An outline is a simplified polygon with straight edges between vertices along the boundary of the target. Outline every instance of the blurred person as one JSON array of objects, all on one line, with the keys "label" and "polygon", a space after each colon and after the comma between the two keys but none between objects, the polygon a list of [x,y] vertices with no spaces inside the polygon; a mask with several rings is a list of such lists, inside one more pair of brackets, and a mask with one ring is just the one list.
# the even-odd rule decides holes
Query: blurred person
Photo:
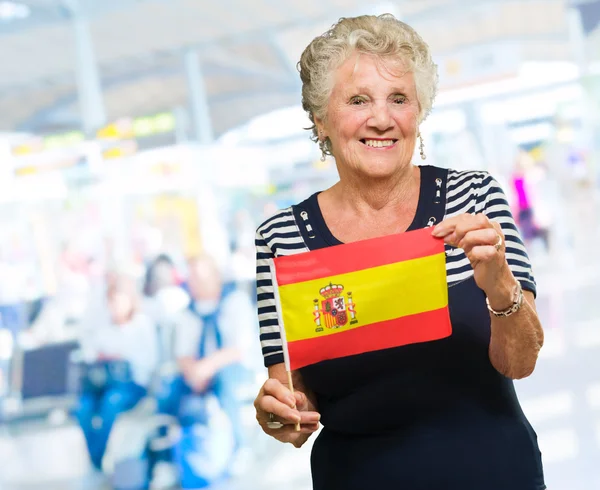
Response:
[{"label": "blurred person", "polygon": [[[180,420],[184,398],[191,393],[181,373],[181,363],[196,356],[201,329],[201,322],[189,311],[190,297],[188,292],[175,281],[172,274],[162,273],[160,281],[155,277],[153,281],[153,297],[146,298],[145,309],[155,322],[159,344],[159,360],[151,394],[157,400],[157,413],[172,416]],[[150,455],[150,467],[152,478],[151,488],[170,488],[180,480],[180,470],[175,463],[175,455],[173,446],[157,450],[151,450]],[[169,434],[167,428],[161,428],[158,437],[165,437]]]},{"label": "blurred person", "polygon": [[529,246],[531,241],[537,238],[541,239],[546,250],[549,251],[549,237],[551,218],[549,214],[551,206],[547,199],[547,193],[544,193],[545,170],[523,151],[517,158],[511,181],[515,195],[517,217],[516,222],[521,231],[525,244]]},{"label": "blurred person", "polygon": [[246,384],[252,381],[252,356],[246,352],[248,345],[256,344],[253,308],[249,297],[230,283],[224,283],[219,268],[210,256],[201,256],[190,259],[187,287],[190,297],[184,311],[180,310],[181,304],[173,288],[163,288],[156,293],[157,300],[180,306],[168,308],[172,313],[159,322],[164,326],[171,325],[171,353],[181,374],[164,378],[158,399],[160,412],[178,417],[183,431],[182,439],[173,450],[157,455],[157,467],[166,473],[166,463],[172,460],[178,467],[183,488],[203,488],[235,471],[244,449],[244,433],[239,411],[241,402],[240,392]]},{"label": "blurred person", "polygon": [[185,379],[194,392],[201,393],[210,390],[214,392],[234,425],[236,448],[242,448],[244,439],[243,428],[239,413],[240,403],[239,393],[247,383],[251,383],[257,370],[257,355],[259,348],[255,333],[256,325],[254,310],[250,297],[233,282],[225,282],[216,262],[207,254],[190,259],[188,286],[191,297],[190,310],[202,323],[202,330],[195,358],[183,359],[181,366]]},{"label": "blurred person", "polygon": [[146,274],[143,291],[145,296],[149,297],[153,297],[157,291],[164,287],[177,285],[181,282],[174,262],[171,257],[165,254],[161,254],[151,261],[146,270]]},{"label": "blurred person", "polygon": [[182,359],[188,359],[196,356],[202,323],[188,310],[191,298],[180,279],[173,260],[167,254],[161,254],[148,264],[143,288],[144,294],[144,311],[154,322],[157,328],[157,334],[159,341],[159,361],[156,394],[159,404],[159,412],[174,415],[178,413],[180,400],[183,387],[179,364]]},{"label": "blurred person", "polygon": [[[58,342],[84,335],[87,328],[92,324],[96,324],[102,315],[106,317],[104,305],[105,288],[104,279],[98,259],[85,250],[80,239],[70,239],[65,242],[57,264],[57,280],[56,289],[37,301],[34,313],[30,318],[30,325],[20,338],[20,342],[30,348],[54,342]],[[98,302],[102,302],[102,309],[98,308]],[[90,322],[90,315],[94,321]]]},{"label": "blurred person", "polygon": [[107,304],[111,320],[105,325],[100,325],[93,331],[88,331],[86,338],[82,339],[82,354],[87,367],[80,403],[76,414],[85,436],[91,462],[96,469],[101,469],[102,460],[112,427],[118,415],[133,408],[146,394],[157,360],[157,345],[154,325],[150,318],[140,312],[140,298],[135,281],[130,277],[123,275],[114,275],[109,278],[107,290]]},{"label": "blurred person", "polygon": [[[299,64],[304,107],[313,123],[313,137],[323,152],[334,156],[340,180],[332,187],[274,215],[259,227],[256,234],[259,319],[265,365],[270,374],[255,400],[256,418],[265,433],[280,441],[302,446],[322,421],[324,427],[314,442],[311,459],[313,490],[361,490],[369,488],[472,490],[539,490],[546,489],[536,434],[521,409],[512,381],[532,374],[544,339],[534,300],[536,288],[529,261],[502,189],[487,171],[466,172],[412,164],[420,126],[432,107],[437,85],[437,70],[427,45],[411,27],[387,14],[342,19],[323,35],[314,39],[304,51]],[[446,243],[448,294],[452,334],[444,339],[338,358],[307,366],[292,373],[296,394],[289,390],[269,262],[274,258],[432,226],[431,233]],[[420,141],[421,158],[425,158],[424,144]]]},{"label": "blurred person", "polygon": [[[168,325],[169,329],[175,325],[172,321],[175,315],[179,321],[176,325],[183,324],[189,326],[190,321],[182,322],[180,304],[187,306],[191,300],[185,288],[174,261],[168,254],[160,254],[147,264],[143,287],[143,311],[154,320],[157,325]],[[161,360],[171,359],[173,346],[171,342],[175,337],[173,333],[173,339],[164,338],[166,328],[159,329],[161,348]]]}]

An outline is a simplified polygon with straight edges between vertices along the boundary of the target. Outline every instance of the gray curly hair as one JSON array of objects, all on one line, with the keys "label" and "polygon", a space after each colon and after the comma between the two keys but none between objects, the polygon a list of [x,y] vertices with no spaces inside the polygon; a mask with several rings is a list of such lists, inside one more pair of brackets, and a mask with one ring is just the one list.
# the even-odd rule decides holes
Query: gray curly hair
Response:
[{"label": "gray curly hair", "polygon": [[437,66],[432,60],[429,47],[412,27],[398,20],[391,13],[377,16],[368,15],[350,18],[342,18],[325,33],[315,38],[305,49],[297,66],[302,80],[302,105],[313,124],[308,129],[312,131],[311,139],[319,144],[324,153],[331,154],[330,140],[320,141],[314,118],[326,119],[327,105],[333,86],[333,72],[347,60],[355,52],[372,55],[388,60],[401,60],[408,71],[414,75],[419,105],[418,123],[422,122],[430,113],[437,90],[438,77]]}]

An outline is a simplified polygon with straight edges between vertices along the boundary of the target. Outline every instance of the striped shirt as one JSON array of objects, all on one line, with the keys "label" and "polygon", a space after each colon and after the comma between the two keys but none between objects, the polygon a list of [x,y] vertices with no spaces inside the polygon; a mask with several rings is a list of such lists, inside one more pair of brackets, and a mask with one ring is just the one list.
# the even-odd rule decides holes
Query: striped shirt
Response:
[{"label": "striped shirt", "polygon": [[[481,171],[461,171],[449,170],[446,185],[446,198],[444,219],[466,213],[483,213],[501,225],[505,238],[506,258],[513,274],[519,281],[524,289],[531,291],[535,294],[536,288],[528,256],[512,215],[505,195],[499,184],[489,173]],[[275,257],[307,252],[309,249],[303,238],[291,207],[280,211],[258,227],[255,240],[257,261],[257,295],[261,345],[266,367],[283,361],[282,344],[277,316],[273,287],[269,265],[269,260]],[[446,246],[446,264],[448,287],[473,277],[474,272],[463,250]]]}]

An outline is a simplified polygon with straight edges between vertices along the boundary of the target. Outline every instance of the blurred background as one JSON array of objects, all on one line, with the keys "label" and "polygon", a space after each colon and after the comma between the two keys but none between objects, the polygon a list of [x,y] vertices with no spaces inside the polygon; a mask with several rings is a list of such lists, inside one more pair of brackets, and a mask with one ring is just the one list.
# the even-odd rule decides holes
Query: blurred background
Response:
[{"label": "blurred background", "polygon": [[[538,432],[549,490],[600,489],[600,241],[600,0],[400,0],[382,3],[336,0],[0,0],[0,490],[177,488],[182,479],[189,488],[310,490],[309,443],[299,450],[270,441],[255,424],[252,401],[265,376],[259,347],[254,294],[254,229],[272,213],[336,181],[334,161],[323,161],[305,129],[309,122],[300,106],[300,82],[295,66],[305,45],[342,16],[391,12],[414,27],[430,45],[440,73],[440,91],[434,110],[422,128],[428,164],[458,169],[488,169],[503,184],[529,249],[539,287],[537,304],[546,332],[546,344],[533,377],[516,383],[525,411]],[[181,384],[182,377],[199,393],[214,385],[213,396],[195,396]]]}]

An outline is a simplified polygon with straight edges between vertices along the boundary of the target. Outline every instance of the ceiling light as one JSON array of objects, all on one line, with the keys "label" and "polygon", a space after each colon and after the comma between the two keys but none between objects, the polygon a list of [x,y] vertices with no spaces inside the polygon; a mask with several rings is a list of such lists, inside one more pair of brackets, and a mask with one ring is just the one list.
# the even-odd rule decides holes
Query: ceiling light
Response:
[{"label": "ceiling light", "polygon": [[30,15],[31,11],[30,7],[24,4],[8,1],[0,1],[0,21],[8,21],[27,18]]}]

